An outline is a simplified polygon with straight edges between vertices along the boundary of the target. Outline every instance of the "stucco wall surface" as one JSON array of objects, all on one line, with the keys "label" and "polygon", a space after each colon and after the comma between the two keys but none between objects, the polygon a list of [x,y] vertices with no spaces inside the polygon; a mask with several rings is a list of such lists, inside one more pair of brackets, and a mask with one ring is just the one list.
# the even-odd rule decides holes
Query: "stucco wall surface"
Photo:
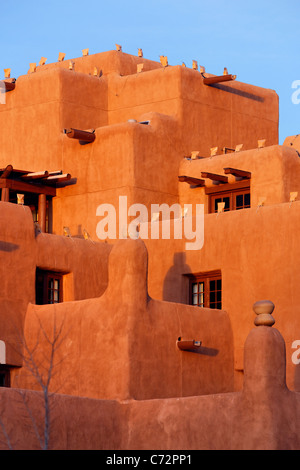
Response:
[{"label": "stucco wall surface", "polygon": [[[95,400],[56,394],[51,397],[51,419],[49,447],[53,449],[82,449],[137,450],[149,449],[162,450],[294,450],[299,448],[300,393],[288,391],[285,380],[285,343],[278,329],[268,326],[262,321],[261,326],[257,326],[250,331],[245,344],[245,378],[242,392],[217,394],[200,396],[168,398],[162,399],[114,401],[108,400]],[[40,433],[43,429],[41,417],[44,407],[42,396],[39,392],[5,389],[0,389],[0,396],[2,427],[6,434],[0,444],[2,449],[8,448],[8,444],[16,449],[37,449],[40,445],[33,431],[33,425],[27,410],[38,420]]]},{"label": "stucco wall surface", "polygon": [[36,268],[64,273],[64,288],[66,301],[85,299],[100,296],[107,287],[108,279],[107,263],[111,247],[107,244],[79,238],[70,238],[42,233],[37,234],[29,207],[0,201],[0,260],[2,283],[0,298],[1,302],[1,323],[0,340],[6,343],[6,364],[21,365],[23,359],[20,355],[19,346],[23,340],[23,330],[25,315],[29,303],[35,303],[36,299],[35,288]]},{"label": "stucco wall surface", "polygon": [[[281,204],[267,205],[244,210],[204,215],[204,245],[199,251],[185,251],[185,240],[145,240],[149,255],[149,294],[155,298],[187,304],[189,292],[188,279],[185,274],[197,273],[221,270],[222,278],[222,308],[227,311],[231,322],[234,340],[236,367],[237,372],[243,370],[243,345],[251,325],[251,311],[248,306],[252,304],[256,298],[273,298],[276,305],[278,326],[287,344],[287,382],[291,390],[300,390],[298,366],[292,362],[293,342],[299,339],[300,326],[299,321],[298,272],[299,246],[299,219],[300,201],[286,202]],[[160,263],[161,271],[157,271],[157,263]]]},{"label": "stucco wall surface", "polygon": [[[120,242],[113,247],[109,257],[108,286],[102,296],[98,298],[52,305],[38,306],[31,304],[27,308],[24,331],[24,338],[30,352],[38,344],[35,361],[39,363],[44,361],[47,370],[48,359],[51,355],[51,344],[46,338],[55,338],[55,332],[61,331],[56,361],[59,365],[53,378],[52,390],[58,390],[63,393],[85,397],[112,399],[143,399],[204,394],[229,391],[233,390],[233,347],[231,326],[226,311],[203,309],[199,310],[190,306],[156,301],[149,298],[147,287],[147,251],[143,241],[128,239]],[[36,389],[37,384],[24,367],[15,373],[13,384],[18,387]],[[198,352],[180,351],[176,345],[179,337],[185,340],[201,341],[202,345]]]}]

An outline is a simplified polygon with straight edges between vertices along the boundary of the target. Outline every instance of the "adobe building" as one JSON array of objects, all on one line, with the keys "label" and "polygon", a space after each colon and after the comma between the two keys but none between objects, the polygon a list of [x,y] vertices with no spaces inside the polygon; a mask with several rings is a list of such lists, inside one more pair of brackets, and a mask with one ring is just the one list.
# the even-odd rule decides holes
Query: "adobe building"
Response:
[{"label": "adobe building", "polygon": [[[44,446],[34,432],[33,414],[42,435],[46,406],[43,397],[52,401],[47,449],[299,449],[300,377],[297,350],[300,344],[299,240],[300,146],[298,136],[288,136],[283,145],[278,145],[278,97],[276,92],[240,82],[225,69],[217,77],[195,63],[170,66],[165,56],[158,63],[144,58],[141,49],[136,57],[125,53],[119,45],[117,50],[91,55],[85,50],[83,56],[69,61],[62,53],[55,64],[30,64],[28,73],[16,79],[5,69],[5,104],[0,105],[0,251],[1,265],[0,394],[1,448],[34,449]],[[162,237],[165,222],[172,227],[187,220],[185,209],[198,207],[202,209],[201,224],[203,243],[188,250],[186,237]],[[116,209],[115,236],[103,236],[104,209]],[[171,219],[164,219],[161,208],[182,207],[180,216],[170,213]],[[156,237],[142,237],[145,226],[149,232],[155,222],[160,234]],[[148,219],[133,219],[137,207],[145,209]],[[120,214],[120,203],[126,202],[126,225]],[[134,237],[127,228],[136,222]],[[190,221],[197,226],[195,213]]]}]

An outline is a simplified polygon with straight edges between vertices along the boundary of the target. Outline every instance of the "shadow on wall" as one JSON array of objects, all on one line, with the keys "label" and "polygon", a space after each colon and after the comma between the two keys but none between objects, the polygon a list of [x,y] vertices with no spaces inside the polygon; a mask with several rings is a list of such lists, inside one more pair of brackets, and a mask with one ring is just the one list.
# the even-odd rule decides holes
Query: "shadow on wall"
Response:
[{"label": "shadow on wall", "polygon": [[191,273],[191,268],[186,263],[186,252],[179,252],[174,254],[173,261],[173,265],[169,269],[166,275],[164,280],[163,291],[163,300],[166,301],[178,303],[187,303],[188,299],[188,281],[186,276],[182,275]]},{"label": "shadow on wall", "polygon": [[11,252],[17,250],[19,247],[20,246],[16,244],[3,241],[0,241],[0,251],[9,252]]},{"label": "shadow on wall", "polygon": [[225,85],[218,84],[214,84],[209,86],[220,89],[221,90],[247,98],[255,101],[264,102],[264,98],[258,95],[253,94],[245,91],[236,89]]}]

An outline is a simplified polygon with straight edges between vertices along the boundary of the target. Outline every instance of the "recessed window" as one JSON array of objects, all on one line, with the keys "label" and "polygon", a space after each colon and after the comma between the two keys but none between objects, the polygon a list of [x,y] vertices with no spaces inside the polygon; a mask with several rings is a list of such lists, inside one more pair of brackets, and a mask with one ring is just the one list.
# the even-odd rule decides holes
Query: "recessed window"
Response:
[{"label": "recessed window", "polygon": [[234,195],[235,199],[235,208],[236,210],[241,209],[250,208],[250,190],[249,188],[249,193],[247,190],[242,193],[237,193],[239,194]]},{"label": "recessed window", "polygon": [[202,273],[195,275],[189,275],[190,304],[196,306],[217,309],[222,309],[222,286],[221,271],[214,271],[212,272]]},{"label": "recessed window", "polygon": [[243,181],[243,182],[232,184],[228,184],[206,189],[206,193],[209,199],[209,213],[217,213],[218,211],[219,203],[223,203],[224,206],[223,211],[228,211],[245,209],[251,207],[251,202],[250,185],[249,181]]},{"label": "recessed window", "polygon": [[0,365],[0,387],[10,387],[10,369],[6,366]]},{"label": "recessed window", "polygon": [[63,277],[62,273],[47,271],[40,269],[36,269],[36,304],[40,305],[47,304],[52,304],[59,303],[63,301]]},{"label": "recessed window", "polygon": [[223,195],[213,196],[211,199],[211,205],[213,209],[212,212],[218,212],[218,207],[219,203],[224,203],[224,211],[228,211],[231,210],[231,205],[230,196],[229,196],[225,194],[222,196]]},{"label": "recessed window", "polygon": [[218,212],[218,203],[224,202],[224,211],[229,211],[250,208],[250,187],[241,191],[231,191],[227,192],[227,191],[220,193],[210,195],[210,212]]}]

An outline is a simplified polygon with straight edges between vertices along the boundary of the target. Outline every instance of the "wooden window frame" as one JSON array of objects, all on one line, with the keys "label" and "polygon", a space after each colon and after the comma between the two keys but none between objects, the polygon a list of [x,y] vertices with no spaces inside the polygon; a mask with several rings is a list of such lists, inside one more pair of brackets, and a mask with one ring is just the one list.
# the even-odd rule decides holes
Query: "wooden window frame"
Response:
[{"label": "wooden window frame", "polygon": [[[206,272],[190,275],[188,275],[189,279],[189,304],[194,306],[198,306],[201,308],[211,308],[222,309],[222,277],[220,269],[215,271]],[[220,291],[221,293],[221,297],[220,301],[212,302],[215,304],[220,304],[219,308],[215,306],[213,308],[211,305],[211,301],[210,297],[211,295],[210,282],[212,281],[221,281],[221,287]],[[193,291],[193,285],[197,284],[201,284],[202,282],[204,286],[204,296],[203,303],[199,301],[199,296],[197,304],[193,304],[193,294],[196,294]],[[197,294],[199,295],[201,292],[197,288]],[[218,292],[217,290],[212,292]]]},{"label": "wooden window frame", "polygon": [[[40,295],[36,295],[36,302],[40,305],[60,303],[63,302],[63,273],[48,271],[37,268],[36,276],[43,276],[43,280],[39,286],[42,290],[42,292]],[[56,290],[49,287],[49,281],[54,281],[58,280],[59,282],[58,297],[58,301],[54,302],[49,301],[49,292],[55,292]],[[35,288],[38,289],[37,283]]]},{"label": "wooden window frame", "polygon": [[[228,184],[216,187],[210,188],[206,188],[206,194],[209,198],[208,209],[209,213],[216,213],[217,211],[214,206],[216,199],[229,197],[229,208],[223,210],[225,211],[240,210],[252,207],[251,206],[251,197],[250,182],[249,180],[243,181],[233,184]],[[245,206],[245,205],[237,208],[236,203],[236,197],[240,195],[246,196],[246,194],[250,194],[250,204]]]}]

